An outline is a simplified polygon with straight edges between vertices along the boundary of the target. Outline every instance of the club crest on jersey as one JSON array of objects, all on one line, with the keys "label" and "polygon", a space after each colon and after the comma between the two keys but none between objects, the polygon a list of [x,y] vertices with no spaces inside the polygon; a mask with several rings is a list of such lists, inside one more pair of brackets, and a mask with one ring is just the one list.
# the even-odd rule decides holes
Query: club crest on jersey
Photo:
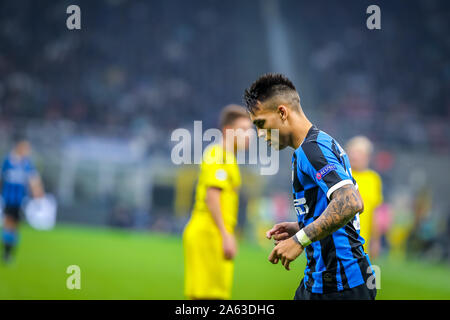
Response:
[{"label": "club crest on jersey", "polygon": [[325,176],[332,171],[337,169],[336,165],[332,164],[328,164],[325,166],[317,172],[316,177],[319,181],[320,180]]}]

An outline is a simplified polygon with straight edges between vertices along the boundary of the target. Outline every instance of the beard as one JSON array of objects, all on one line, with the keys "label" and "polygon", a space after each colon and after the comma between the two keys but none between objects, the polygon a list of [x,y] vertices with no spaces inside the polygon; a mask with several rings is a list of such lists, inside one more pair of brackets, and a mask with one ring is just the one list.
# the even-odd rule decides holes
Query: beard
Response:
[{"label": "beard", "polygon": [[288,146],[284,144],[279,141],[270,141],[269,143],[268,141],[268,146],[272,148],[277,151],[285,149]]}]

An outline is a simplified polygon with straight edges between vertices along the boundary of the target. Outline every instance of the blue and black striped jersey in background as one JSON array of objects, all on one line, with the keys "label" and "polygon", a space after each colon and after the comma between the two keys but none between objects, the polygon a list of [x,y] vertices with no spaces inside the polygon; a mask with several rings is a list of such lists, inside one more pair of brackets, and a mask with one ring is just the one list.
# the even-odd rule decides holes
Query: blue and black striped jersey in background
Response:
[{"label": "blue and black striped jersey in background", "polygon": [[[295,150],[292,160],[292,165],[294,205],[297,215],[300,228],[308,225],[318,218],[327,207],[330,201],[330,197],[333,192],[344,185],[353,184],[357,187],[356,181],[353,179],[349,160],[345,152],[335,140],[327,134],[312,126],[302,144]],[[305,248],[307,260],[304,282],[305,286],[314,293],[326,293],[340,291],[366,283],[368,279],[373,273],[369,259],[363,248],[364,240],[359,234],[359,213],[343,227],[319,241],[314,242]]]},{"label": "blue and black striped jersey in background", "polygon": [[1,192],[5,207],[20,207],[24,198],[28,195],[28,186],[30,178],[37,175],[37,173],[30,159],[26,157],[24,158],[19,158],[12,153],[10,153],[3,162],[1,176],[2,191]]}]

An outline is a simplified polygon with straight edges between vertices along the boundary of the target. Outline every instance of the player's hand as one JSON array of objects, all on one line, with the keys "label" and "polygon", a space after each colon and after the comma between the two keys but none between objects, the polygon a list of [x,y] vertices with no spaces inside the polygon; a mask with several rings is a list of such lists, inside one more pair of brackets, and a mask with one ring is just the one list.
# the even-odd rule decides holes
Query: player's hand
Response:
[{"label": "player's hand", "polygon": [[274,238],[275,242],[277,245],[280,241],[285,240],[291,237],[296,233],[299,231],[299,226],[297,222],[283,222],[281,223],[275,224],[272,228],[266,232],[266,237],[269,239]]},{"label": "player's hand", "polygon": [[303,246],[291,238],[279,242],[272,251],[269,256],[269,261],[273,263],[273,264],[277,264],[280,259],[282,264],[286,269],[286,270],[290,270],[289,265],[292,261],[296,259],[304,250]]},{"label": "player's hand", "polygon": [[233,259],[237,252],[237,248],[236,241],[234,235],[231,234],[227,232],[225,232],[222,237],[224,255],[225,259],[229,260]]}]

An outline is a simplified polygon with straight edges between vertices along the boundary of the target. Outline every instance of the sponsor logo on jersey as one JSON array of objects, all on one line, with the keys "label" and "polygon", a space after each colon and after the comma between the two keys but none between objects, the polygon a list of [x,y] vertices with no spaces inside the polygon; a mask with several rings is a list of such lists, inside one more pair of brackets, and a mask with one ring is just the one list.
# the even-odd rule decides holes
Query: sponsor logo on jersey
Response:
[{"label": "sponsor logo on jersey", "polygon": [[336,170],[337,169],[336,165],[332,164],[328,164],[325,166],[317,172],[316,177],[319,181],[320,180],[325,176],[332,171]]}]

